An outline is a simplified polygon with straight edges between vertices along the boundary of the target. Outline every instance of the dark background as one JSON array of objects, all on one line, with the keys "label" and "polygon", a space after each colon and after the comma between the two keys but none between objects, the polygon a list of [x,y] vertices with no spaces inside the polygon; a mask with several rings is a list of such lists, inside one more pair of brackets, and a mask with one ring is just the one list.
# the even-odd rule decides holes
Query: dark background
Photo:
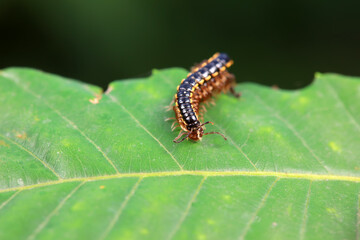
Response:
[{"label": "dark background", "polygon": [[30,0],[0,0],[0,68],[11,66],[23,66],[32,67],[106,87],[109,82],[118,79],[148,76],[153,68],[183,67],[189,69],[193,64],[211,56],[216,51],[225,51],[236,61],[231,71],[235,73],[239,82],[251,81],[269,85],[277,85],[282,88],[297,88],[310,84],[316,71],[325,72],[335,72],[350,75],[360,75],[360,1],[305,0],[293,1],[212,1],[126,0],[122,1],[68,0],[60,1]]}]

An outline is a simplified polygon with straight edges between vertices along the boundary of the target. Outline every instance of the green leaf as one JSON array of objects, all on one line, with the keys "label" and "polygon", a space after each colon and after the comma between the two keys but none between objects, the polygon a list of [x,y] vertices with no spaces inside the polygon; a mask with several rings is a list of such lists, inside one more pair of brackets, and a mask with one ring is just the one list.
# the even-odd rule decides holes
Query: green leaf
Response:
[{"label": "green leaf", "polygon": [[154,70],[153,75],[147,79],[127,80],[112,83],[105,95],[100,88],[31,69],[5,69],[0,76],[0,239],[243,239],[352,239],[359,237],[360,125],[360,79],[332,74],[317,74],[313,85],[298,91],[278,90],[250,83],[238,84],[237,90],[243,92],[240,100],[225,94],[218,97],[215,106],[209,106],[204,118],[216,125],[207,127],[206,131],[221,131],[229,140],[225,141],[218,135],[205,136],[201,142],[186,141],[178,144],[172,142],[179,132],[170,132],[171,122],[164,122],[166,118],[175,116],[173,112],[165,112],[164,107],[169,104],[181,79],[188,73],[182,69]]}]

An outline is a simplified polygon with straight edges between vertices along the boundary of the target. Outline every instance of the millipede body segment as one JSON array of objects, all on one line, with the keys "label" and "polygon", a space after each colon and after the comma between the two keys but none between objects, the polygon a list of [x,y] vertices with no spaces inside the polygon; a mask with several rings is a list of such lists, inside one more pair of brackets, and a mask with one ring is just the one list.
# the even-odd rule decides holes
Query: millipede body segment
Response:
[{"label": "millipede body segment", "polygon": [[[200,105],[200,103],[208,101],[211,97],[223,92],[225,93],[229,91],[237,97],[241,95],[234,92],[234,87],[236,83],[234,75],[229,73],[227,70],[233,63],[233,62],[226,53],[215,53],[210,59],[206,60],[194,67],[192,71],[188,74],[187,78],[183,79],[177,89],[174,99],[175,104],[173,107],[176,117],[177,122],[181,130],[178,136],[174,140],[175,144],[181,142],[187,138],[197,141],[201,139],[203,135],[214,134],[220,134],[226,140],[225,136],[218,132],[212,132],[204,133],[204,125],[212,122],[201,123],[200,120],[205,109],[204,105]],[[187,135],[181,139],[178,140],[182,135]]]}]

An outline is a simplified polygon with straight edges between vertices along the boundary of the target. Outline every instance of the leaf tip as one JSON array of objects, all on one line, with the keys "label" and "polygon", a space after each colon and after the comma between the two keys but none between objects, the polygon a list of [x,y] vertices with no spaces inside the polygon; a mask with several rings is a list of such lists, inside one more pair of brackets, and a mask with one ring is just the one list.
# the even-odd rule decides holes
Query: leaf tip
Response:
[{"label": "leaf tip", "polygon": [[111,85],[113,84],[108,85],[108,86],[105,92],[104,92],[106,95],[111,93],[114,89],[115,88]]},{"label": "leaf tip", "polygon": [[159,73],[160,71],[161,70],[155,68],[153,69],[152,70],[152,75]]},{"label": "leaf tip", "polygon": [[323,73],[317,72],[316,71],[314,75],[315,79],[321,78],[323,75]]}]

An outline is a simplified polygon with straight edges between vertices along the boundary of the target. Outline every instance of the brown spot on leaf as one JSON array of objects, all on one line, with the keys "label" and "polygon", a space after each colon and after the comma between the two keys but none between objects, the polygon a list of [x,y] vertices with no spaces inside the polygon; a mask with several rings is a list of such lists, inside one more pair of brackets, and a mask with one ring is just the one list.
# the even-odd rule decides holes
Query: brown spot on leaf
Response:
[{"label": "brown spot on leaf", "polygon": [[93,104],[98,104],[102,97],[102,94],[96,94],[95,98],[91,99],[88,100]]},{"label": "brown spot on leaf", "polygon": [[0,146],[2,146],[9,147],[9,146],[5,141],[1,140],[0,141]]},{"label": "brown spot on leaf", "polygon": [[17,132],[16,135],[17,138],[24,140],[27,138],[27,134],[25,132],[21,133]]}]

